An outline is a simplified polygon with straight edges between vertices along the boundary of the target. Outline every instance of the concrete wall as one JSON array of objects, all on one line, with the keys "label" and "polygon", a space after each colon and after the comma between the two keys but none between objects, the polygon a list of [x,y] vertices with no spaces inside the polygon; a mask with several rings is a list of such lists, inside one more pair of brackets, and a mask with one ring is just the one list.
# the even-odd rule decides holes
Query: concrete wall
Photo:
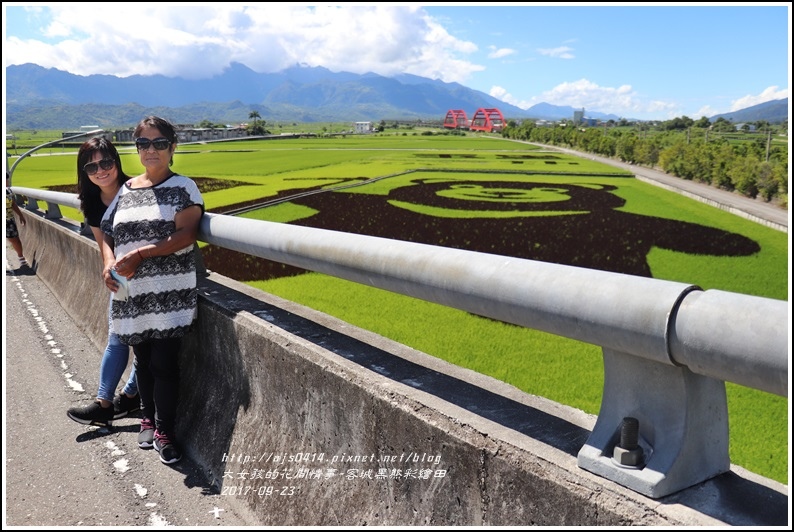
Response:
[{"label": "concrete wall", "polygon": [[[576,467],[576,456],[594,424],[595,417],[520,391],[501,382],[449,364],[346,323],[214,274],[200,280],[199,319],[185,343],[178,436],[190,458],[200,465],[215,486],[254,524],[276,526],[432,525],[581,526],[783,525],[787,522],[788,488],[737,468],[712,480],[655,501]],[[67,221],[56,224],[32,213],[21,233],[29,262],[79,326],[97,343],[97,364],[104,346],[107,296],[101,278],[97,246]],[[353,479],[352,468],[365,473]]]},{"label": "concrete wall", "polygon": [[99,248],[92,238],[79,236],[79,223],[68,220],[48,221],[30,211],[25,211],[27,224],[23,226],[17,223],[23,245],[25,257],[38,276],[58,298],[60,303],[73,318],[75,322],[98,347],[101,355],[107,340],[107,317],[109,298],[109,293],[102,280],[102,267]]}]

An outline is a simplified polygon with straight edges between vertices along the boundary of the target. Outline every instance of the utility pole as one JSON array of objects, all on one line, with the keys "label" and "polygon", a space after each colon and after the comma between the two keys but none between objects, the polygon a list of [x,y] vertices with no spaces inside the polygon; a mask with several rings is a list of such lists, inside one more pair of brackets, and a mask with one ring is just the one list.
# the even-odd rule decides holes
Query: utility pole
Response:
[{"label": "utility pole", "polygon": [[771,133],[771,129],[767,128],[767,133],[766,156],[766,161],[768,164],[770,155]]}]

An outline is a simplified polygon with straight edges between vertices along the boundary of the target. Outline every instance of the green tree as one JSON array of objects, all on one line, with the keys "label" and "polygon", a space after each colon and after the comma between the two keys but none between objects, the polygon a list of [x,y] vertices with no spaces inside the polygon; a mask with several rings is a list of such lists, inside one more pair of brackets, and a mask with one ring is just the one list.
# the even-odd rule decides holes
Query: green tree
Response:
[{"label": "green tree", "polygon": [[688,179],[709,184],[711,183],[712,169],[714,164],[712,151],[707,144],[700,140],[687,146],[686,155],[686,168],[688,175]]},{"label": "green tree", "polygon": [[598,153],[607,157],[611,157],[615,155],[616,151],[616,142],[615,137],[609,135],[607,136],[603,136],[599,139],[598,148]]},{"label": "green tree", "polygon": [[678,177],[683,177],[683,166],[685,158],[686,146],[684,140],[679,140],[678,142],[662,151],[659,158],[659,163],[664,171],[672,174]]},{"label": "green tree", "polygon": [[779,194],[782,183],[780,178],[782,173],[779,169],[782,167],[777,167],[767,162],[762,162],[758,165],[757,182],[757,187],[759,192],[765,201],[769,202]]},{"label": "green tree", "polygon": [[264,120],[257,122],[257,120],[261,118],[260,114],[256,111],[252,111],[248,116],[254,120],[253,124],[247,127],[247,133],[250,135],[263,135],[268,133],[265,127],[266,123]]},{"label": "green tree", "polygon": [[635,147],[634,152],[637,164],[653,167],[658,163],[660,150],[657,144],[653,140],[641,139]]},{"label": "green tree", "polygon": [[711,124],[708,118],[704,116],[703,116],[693,124],[693,126],[699,128],[704,129],[709,128]]},{"label": "green tree", "polygon": [[686,130],[694,124],[694,120],[686,116],[678,117],[666,122],[666,129],[671,130]]},{"label": "green tree", "polygon": [[727,171],[732,181],[736,190],[746,196],[753,198],[757,197],[758,193],[758,176],[760,165],[760,160],[751,155],[750,156],[740,157],[736,160],[733,166]]},{"label": "green tree", "polygon": [[269,133],[265,126],[266,122],[263,120],[254,125],[249,125],[247,128],[247,133],[250,135],[264,135]]},{"label": "green tree", "polygon": [[711,171],[711,183],[715,186],[729,191],[734,189],[734,184],[728,172],[733,164],[735,159],[735,153],[727,141],[723,141],[716,149],[714,160],[714,164]]},{"label": "green tree", "polygon": [[634,152],[637,140],[633,131],[631,132],[623,132],[617,141],[615,155],[623,161],[626,162],[633,162],[635,158]]},{"label": "green tree", "polygon": [[735,131],[735,126],[729,121],[722,117],[719,117],[714,123],[712,129],[717,132],[731,132]]},{"label": "green tree", "polygon": [[256,128],[257,124],[257,120],[261,118],[261,116],[259,112],[254,110],[249,113],[249,118],[252,118],[254,122],[253,127]]},{"label": "green tree", "polygon": [[768,121],[764,120],[758,120],[753,124],[756,126],[756,130],[760,132],[764,132],[768,130],[771,127]]}]

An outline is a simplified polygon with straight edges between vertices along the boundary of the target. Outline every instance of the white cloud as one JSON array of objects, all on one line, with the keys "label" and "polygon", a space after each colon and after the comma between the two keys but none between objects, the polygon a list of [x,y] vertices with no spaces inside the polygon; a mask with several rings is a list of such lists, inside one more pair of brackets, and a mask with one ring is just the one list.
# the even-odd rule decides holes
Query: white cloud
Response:
[{"label": "white cloud", "polygon": [[717,114],[721,114],[719,111],[713,108],[709,104],[700,108],[693,116],[689,117],[697,120],[704,116],[709,117],[713,116]]},{"label": "white cloud", "polygon": [[505,101],[507,101],[503,99],[510,96],[507,92],[503,87],[498,86],[494,86],[490,89],[489,94],[491,96]]},{"label": "white cloud", "polygon": [[760,95],[747,95],[732,102],[730,111],[736,111],[774,100],[788,98],[790,94],[790,89],[779,90],[778,86],[772,86],[765,89]]},{"label": "white cloud", "polygon": [[405,73],[451,82],[465,82],[472,73],[485,69],[466,58],[478,49],[474,43],[453,37],[420,7],[408,5],[375,5],[311,6],[259,3],[249,5],[217,4],[182,5],[117,3],[112,5],[112,16],[88,2],[49,5],[46,36],[64,38],[59,41],[8,38],[3,49],[7,64],[32,63],[81,75],[106,74],[125,77],[136,74],[161,75],[200,79],[219,74],[232,62],[239,62],[258,72],[275,72],[296,64],[325,67],[333,71],[347,71],[360,74],[370,72],[386,75]]},{"label": "white cloud", "polygon": [[[653,100],[646,103],[638,101],[635,109],[626,111],[624,114],[629,118],[646,118],[651,115],[654,119],[668,120],[688,114],[683,111],[678,103],[663,101]],[[695,119],[699,118],[703,115],[697,114],[688,117]]]},{"label": "white cloud", "polygon": [[620,113],[630,111],[639,111],[641,106],[631,86],[626,84],[616,88],[608,87],[602,87],[586,79],[582,79],[574,82],[565,82],[538,96],[538,100],[556,105],[563,105],[594,110],[610,110],[607,112]]},{"label": "white cloud", "polygon": [[623,85],[617,88],[609,87],[602,87],[586,79],[582,79],[574,82],[566,82],[559,85],[550,90],[528,100],[522,100],[513,96],[503,87],[495,86],[489,91],[490,95],[512,105],[527,109],[539,103],[547,103],[560,106],[570,106],[576,108],[585,108],[586,114],[588,110],[615,114],[628,118],[642,118],[651,114],[658,116],[661,112],[670,118],[681,115],[677,105],[671,102],[657,101],[646,102],[641,100],[630,85]]},{"label": "white cloud", "polygon": [[525,109],[533,105],[533,103],[528,103],[520,101],[509,93],[503,87],[497,86],[493,86],[489,91],[489,95],[500,100],[512,105]]},{"label": "white cloud", "polygon": [[558,48],[544,49],[538,49],[537,51],[542,55],[558,58],[565,59],[572,59],[576,57],[573,54],[573,48],[566,46],[556,47]]},{"label": "white cloud", "polygon": [[495,59],[503,58],[516,53],[516,50],[508,48],[501,48],[497,49],[494,45],[489,47],[492,51],[488,54],[488,58]]},{"label": "white cloud", "polygon": [[703,116],[710,117],[714,116],[718,114],[723,114],[740,110],[770,101],[788,98],[790,95],[790,89],[780,89],[776,86],[771,86],[766,89],[757,95],[748,95],[733,101],[732,101],[729,109],[721,109],[715,108],[709,105],[705,105],[696,112],[693,118],[699,118]]}]

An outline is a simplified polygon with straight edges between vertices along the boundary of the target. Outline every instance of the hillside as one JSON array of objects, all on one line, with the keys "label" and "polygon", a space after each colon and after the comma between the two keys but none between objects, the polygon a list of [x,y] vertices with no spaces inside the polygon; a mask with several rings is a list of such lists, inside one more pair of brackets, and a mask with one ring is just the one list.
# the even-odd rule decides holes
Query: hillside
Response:
[{"label": "hillside", "polygon": [[715,115],[709,118],[712,123],[719,118],[723,118],[736,124],[746,122],[756,122],[760,120],[764,120],[773,124],[782,122],[788,119],[789,113],[789,107],[788,98],[783,99],[774,100],[729,113]]},{"label": "hillside", "polygon": [[[459,84],[404,74],[389,78],[371,73],[361,75],[344,72],[336,73],[321,67],[295,66],[276,73],[260,74],[239,63],[232,65],[220,75],[204,80],[135,75],[126,78],[104,75],[79,76],[53,68],[47,69],[34,64],[14,65],[6,67],[6,125],[8,130],[53,129],[72,129],[88,123],[110,128],[133,124],[148,114],[162,115],[174,122],[188,124],[208,120],[214,123],[236,124],[247,121],[251,112],[256,111],[267,122],[328,122],[377,121],[390,119],[441,121],[450,109],[462,109],[470,119],[478,108],[498,108],[507,119],[528,119],[563,120],[572,118],[576,108],[542,103],[525,110]],[[777,124],[787,117],[788,99],[759,105],[730,115],[735,122],[763,120]],[[603,120],[620,120],[620,116],[587,109],[587,117]]]},{"label": "hillside", "polygon": [[270,121],[316,122],[321,121],[377,121],[388,118],[442,120],[449,109],[464,109],[471,116],[479,108],[499,108],[507,117],[529,118],[528,112],[462,85],[412,76],[388,78],[374,74],[335,73],[323,68],[293,67],[274,74],[259,74],[240,64],[233,65],[222,74],[207,80],[191,80],[158,76],[134,76],[123,78],[102,75],[78,76],[62,71],[27,64],[7,67],[6,71],[7,95],[7,124],[9,129],[69,128],[86,123],[111,126],[135,122],[146,114],[161,114],[178,123],[193,123],[205,119],[218,123],[238,123],[247,121],[250,112],[257,111],[263,119]]}]

